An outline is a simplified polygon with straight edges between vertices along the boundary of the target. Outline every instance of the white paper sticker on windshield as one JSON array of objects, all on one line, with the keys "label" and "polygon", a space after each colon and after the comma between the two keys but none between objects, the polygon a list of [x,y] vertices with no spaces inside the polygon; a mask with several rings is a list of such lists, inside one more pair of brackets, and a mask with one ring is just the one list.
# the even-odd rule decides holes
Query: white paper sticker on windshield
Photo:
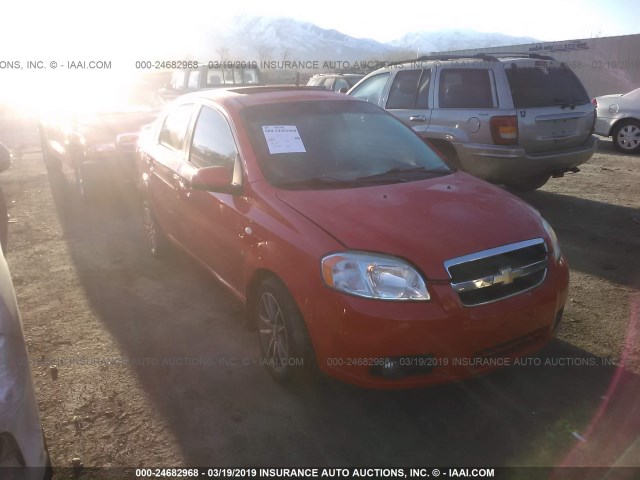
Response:
[{"label": "white paper sticker on windshield", "polygon": [[304,145],[296,126],[282,125],[274,125],[270,126],[262,126],[263,131],[269,150],[270,154],[291,153],[306,153]]}]

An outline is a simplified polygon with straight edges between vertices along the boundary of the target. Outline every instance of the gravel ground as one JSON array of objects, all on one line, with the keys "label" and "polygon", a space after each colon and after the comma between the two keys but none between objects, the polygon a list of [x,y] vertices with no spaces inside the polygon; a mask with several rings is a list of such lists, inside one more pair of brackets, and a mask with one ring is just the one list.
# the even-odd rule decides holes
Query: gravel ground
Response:
[{"label": "gravel ground", "polygon": [[[541,466],[640,465],[640,412],[637,401],[640,390],[640,222],[640,157],[619,155],[606,140],[580,173],[551,181],[542,189],[521,197],[540,210],[556,230],[571,267],[570,297],[559,336],[527,366],[515,366],[469,382],[410,391],[382,392],[357,389],[326,379],[302,392],[279,387],[256,363],[259,353],[257,337],[243,327],[244,307],[181,254],[160,263],[146,254],[138,205],[131,195],[89,206],[79,201],[65,177],[48,177],[38,147],[24,148],[12,168],[0,177],[10,205],[9,261],[22,314],[45,432],[55,467],[69,467],[76,456],[87,466],[325,466],[330,467],[420,465]],[[50,367],[57,364],[57,379],[52,378]],[[188,357],[190,365],[178,363]]]}]

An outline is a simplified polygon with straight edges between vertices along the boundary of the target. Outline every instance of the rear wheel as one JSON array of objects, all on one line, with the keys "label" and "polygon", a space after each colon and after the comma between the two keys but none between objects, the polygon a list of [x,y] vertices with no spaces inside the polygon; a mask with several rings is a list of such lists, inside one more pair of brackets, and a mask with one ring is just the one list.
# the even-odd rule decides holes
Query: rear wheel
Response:
[{"label": "rear wheel", "polygon": [[286,287],[276,277],[270,277],[263,281],[258,290],[254,309],[255,321],[259,330],[260,344],[263,362],[271,376],[280,383],[288,383],[292,381],[305,382],[312,380],[316,371],[314,353],[303,318]]},{"label": "rear wheel", "polygon": [[523,181],[519,182],[515,182],[504,184],[508,189],[519,192],[523,192],[532,191],[540,188],[545,185],[548,181],[550,177],[548,174],[543,176],[537,177]]},{"label": "rear wheel", "polygon": [[614,145],[617,150],[624,153],[636,153],[640,151],[640,122],[631,120],[617,124],[612,134]]}]

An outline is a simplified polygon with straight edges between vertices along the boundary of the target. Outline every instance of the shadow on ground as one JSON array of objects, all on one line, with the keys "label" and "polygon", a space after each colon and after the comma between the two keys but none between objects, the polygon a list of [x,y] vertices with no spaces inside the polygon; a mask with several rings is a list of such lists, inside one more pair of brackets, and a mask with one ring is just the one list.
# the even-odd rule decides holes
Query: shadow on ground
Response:
[{"label": "shadow on ground", "polygon": [[[637,400],[640,380],[599,358],[556,340],[525,366],[514,366],[472,381],[431,388],[392,392],[361,390],[326,379],[311,387],[297,390],[278,387],[256,363],[258,358],[257,337],[243,328],[243,308],[222,288],[180,255],[160,263],[147,256],[135,197],[116,203],[81,204],[63,178],[54,176],[50,179],[58,213],[71,257],[93,309],[119,345],[122,354],[132,358],[195,358],[211,360],[211,364],[190,367],[137,365],[131,367],[156,408],[166,420],[190,465],[245,466],[347,466],[450,465],[463,466],[613,464],[616,460],[639,466],[637,452],[627,451],[640,430]],[[605,225],[632,212],[545,192],[536,192],[526,198],[553,221],[555,208],[575,208],[575,224],[558,227],[573,266],[631,283],[631,273],[602,267],[610,259],[581,254],[582,249],[597,250],[598,238],[590,237],[591,225],[579,225],[580,218]],[[620,254],[638,244],[621,243],[616,254]]]}]

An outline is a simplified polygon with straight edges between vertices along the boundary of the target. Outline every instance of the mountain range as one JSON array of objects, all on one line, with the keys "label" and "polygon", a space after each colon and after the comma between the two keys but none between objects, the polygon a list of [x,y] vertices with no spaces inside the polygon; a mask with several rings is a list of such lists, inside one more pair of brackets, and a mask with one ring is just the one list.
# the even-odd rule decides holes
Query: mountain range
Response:
[{"label": "mountain range", "polygon": [[530,37],[516,37],[498,33],[486,33],[469,30],[448,29],[431,32],[411,32],[396,40],[386,43],[381,43],[371,39],[355,38],[332,29],[325,29],[311,23],[282,17],[267,17],[241,16],[234,19],[229,28],[202,32],[197,50],[188,53],[199,57],[220,60],[270,60],[329,61],[338,60],[349,61],[374,59],[379,60],[394,60],[402,58],[413,58],[418,55],[462,49],[534,43],[539,41]]}]

